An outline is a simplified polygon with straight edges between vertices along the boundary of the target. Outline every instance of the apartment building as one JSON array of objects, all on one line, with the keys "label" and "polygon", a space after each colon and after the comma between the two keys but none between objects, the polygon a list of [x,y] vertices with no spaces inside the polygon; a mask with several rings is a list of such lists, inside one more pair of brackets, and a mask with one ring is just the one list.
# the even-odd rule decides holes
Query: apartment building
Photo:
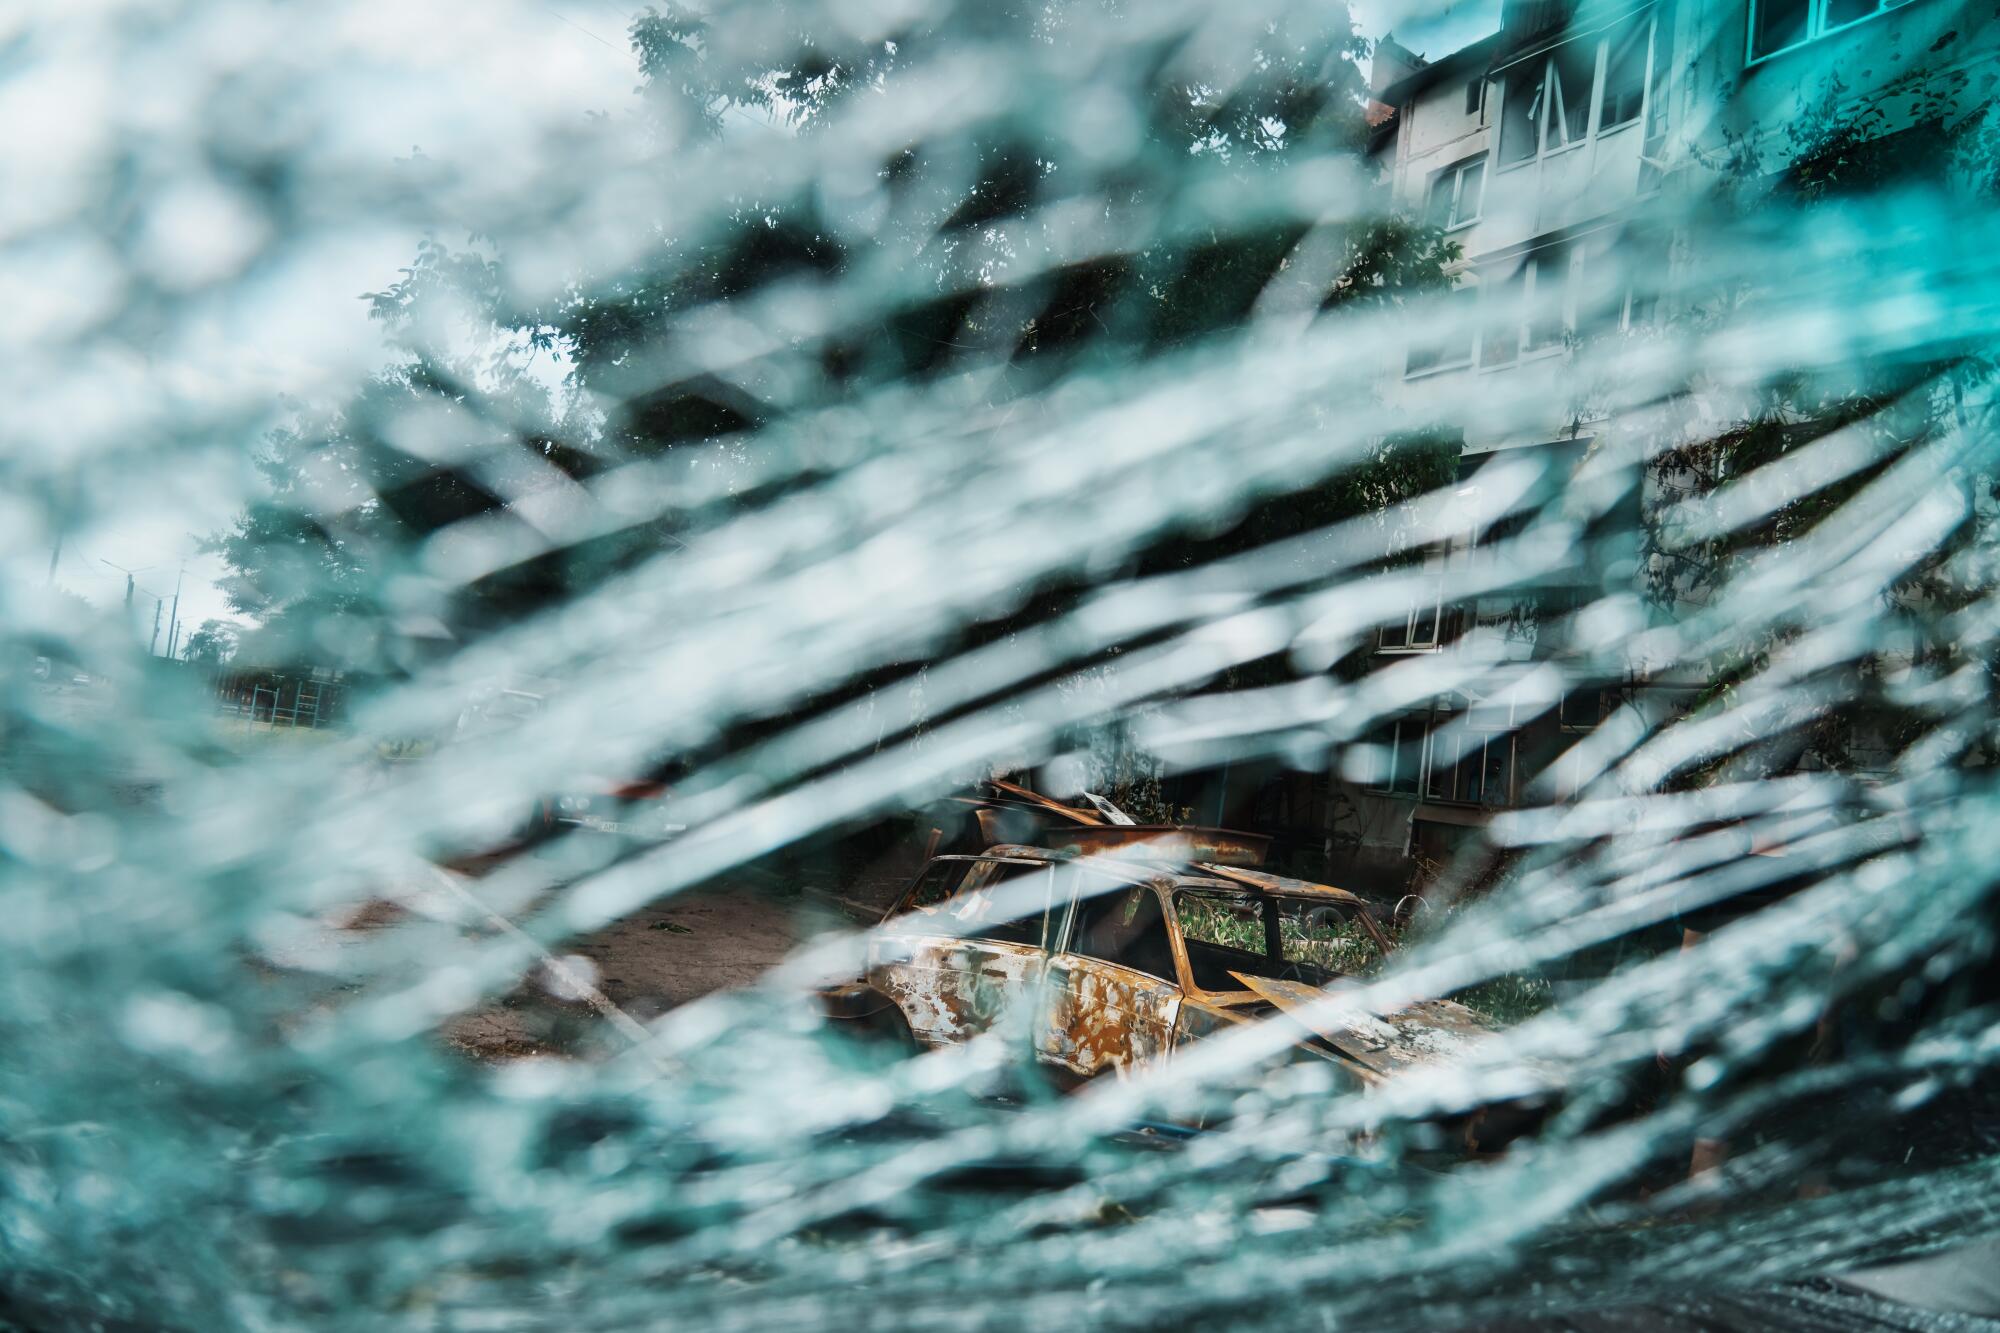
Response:
[{"label": "apartment building", "polygon": [[[1395,204],[1440,226],[1460,247],[1452,295],[1408,348],[1385,391],[1421,420],[1427,403],[1479,403],[1478,413],[1451,412],[1462,428],[1461,495],[1476,500],[1484,478],[1532,476],[1540,486],[1568,486],[1604,427],[1578,368],[1606,338],[1643,337],[1688,301],[1687,231],[1675,229],[1676,203],[1711,188],[1723,172],[1766,189],[1781,186],[1808,119],[1846,112],[1889,152],[1908,157],[1991,98],[2000,28],[1991,12],[1944,0],[1508,0],[1494,34],[1431,60],[1385,38],[1375,54],[1375,152]],[[1524,606],[1519,596],[1454,596],[1507,527],[1467,524],[1429,557],[1439,590],[1381,629],[1375,651],[1382,659],[1437,653],[1455,643],[1506,663],[1478,688],[1442,691],[1385,725],[1363,762],[1341,776],[1333,824],[1363,871],[1389,879],[1423,856],[1441,861],[1495,810],[1565,795],[1564,757],[1581,737],[1617,717],[1626,725],[1665,717],[1699,682],[1665,678],[1641,663],[1581,662],[1563,611],[1639,581],[1638,549],[1596,549],[1592,562]],[[1646,496],[1638,487],[1627,497],[1635,517]]]}]

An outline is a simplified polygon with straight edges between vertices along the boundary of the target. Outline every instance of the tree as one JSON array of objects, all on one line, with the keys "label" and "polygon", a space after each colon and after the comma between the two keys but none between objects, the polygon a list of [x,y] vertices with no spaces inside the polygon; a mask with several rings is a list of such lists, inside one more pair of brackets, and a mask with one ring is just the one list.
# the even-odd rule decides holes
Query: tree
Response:
[{"label": "tree", "polygon": [[232,569],[220,583],[233,609],[260,622],[242,646],[263,665],[330,665],[377,674],[411,670],[448,643],[475,636],[555,596],[561,581],[545,562],[514,566],[464,587],[441,587],[416,571],[424,541],[446,527],[503,508],[539,487],[589,472],[590,459],[565,445],[560,406],[517,360],[493,348],[511,335],[491,328],[472,347],[449,356],[413,332],[431,299],[475,290],[484,262],[426,242],[400,282],[373,297],[373,315],[403,348],[399,361],[372,377],[340,408],[301,409],[293,425],[270,435],[256,460],[265,495],[207,543]]},{"label": "tree", "polygon": [[183,650],[183,660],[214,667],[224,665],[235,655],[239,633],[238,627],[229,622],[211,617],[189,635]]},{"label": "tree", "polygon": [[[992,369],[995,406],[1112,365],[1128,368],[1243,329],[1266,294],[1288,285],[1288,299],[1326,316],[1440,287],[1453,250],[1433,227],[1369,218],[1319,223],[1248,208],[1186,223],[1201,193],[1266,197],[1290,163],[1315,156],[1363,167],[1365,83],[1354,61],[1366,50],[1338,4],[1277,27],[1235,32],[1186,51],[1164,32],[1157,51],[1117,49],[1119,89],[1137,118],[1129,151],[1114,165],[1063,122],[1020,116],[911,140],[854,169],[851,191],[747,184],[722,213],[696,211],[634,260],[576,273],[556,300],[514,305],[502,255],[481,243],[426,243],[397,282],[374,296],[373,314],[408,343],[409,357],[347,405],[271,441],[269,498],[216,543],[237,573],[228,587],[238,609],[261,618],[270,652],[383,670],[405,670],[429,651],[408,632],[417,623],[459,642],[547,606],[729,514],[661,514],[491,572],[462,590],[403,575],[415,550],[440,528],[512,503],[473,450],[443,462],[406,448],[407,420],[451,421],[484,435],[493,455],[521,449],[558,474],[583,479],[626,461],[698,449],[713,467],[736,470],[758,431],[891,385],[920,386],[962,369]],[[984,1],[926,8],[885,41],[817,21],[817,11],[779,3],[764,22],[719,30],[678,5],[646,12],[631,27],[645,113],[659,154],[660,214],[667,216],[684,153],[721,135],[730,112],[771,117],[809,139],[862,99],[890,96],[933,56],[975,43],[1025,57],[1021,78],[1045,77],[1033,64],[1108,10],[1100,0],[1047,4]],[[786,285],[867,287],[869,301],[850,318],[801,337],[773,329],[766,350],[724,376],[683,370],[690,319],[724,304],[746,321]],[[1436,470],[1393,450],[1396,477],[1331,480],[1267,501],[1232,533],[1205,539],[1209,553],[1240,549],[1407,494]],[[471,365],[426,337],[446,313],[471,310],[496,343],[546,352],[568,365],[563,397],[553,404],[503,356]],[[1056,214],[1090,207],[1133,243],[1070,259]],[[970,633],[986,638],[1059,608],[1076,590],[1039,589],[1019,614]],[[1139,560],[1143,569],[1181,562],[1186,542],[1170,534]],[[756,502],[747,481],[735,501]]]}]

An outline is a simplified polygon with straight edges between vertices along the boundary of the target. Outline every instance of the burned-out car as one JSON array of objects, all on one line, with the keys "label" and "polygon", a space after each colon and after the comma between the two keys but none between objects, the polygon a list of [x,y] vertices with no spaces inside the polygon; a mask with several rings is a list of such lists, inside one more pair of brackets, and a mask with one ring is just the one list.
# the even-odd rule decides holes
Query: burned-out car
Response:
[{"label": "burned-out car", "polygon": [[[929,1047],[965,1041],[1004,1022],[1029,1032],[1035,1061],[1066,1082],[1129,1070],[1231,1026],[1298,1009],[1377,964],[1391,945],[1365,900],[1337,888],[1239,867],[1197,862],[1177,864],[1021,846],[996,846],[980,854],[934,857],[885,918],[860,980],[823,996],[834,1020]],[[1359,1084],[1372,1084],[1410,1065],[1443,1060],[1489,1030],[1484,1020],[1455,1002],[1430,1001],[1380,1017],[1362,1014],[1301,1030],[1301,1044],[1345,1068]]]}]

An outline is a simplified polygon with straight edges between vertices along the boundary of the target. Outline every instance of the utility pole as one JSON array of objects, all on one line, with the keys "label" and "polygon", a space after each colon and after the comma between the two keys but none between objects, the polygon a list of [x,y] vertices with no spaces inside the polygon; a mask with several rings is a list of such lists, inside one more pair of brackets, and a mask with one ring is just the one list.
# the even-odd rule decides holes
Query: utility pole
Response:
[{"label": "utility pole", "polygon": [[55,527],[46,580],[47,585],[52,587],[59,568],[68,527],[77,514],[79,503],[76,483],[72,481],[61,487],[58,493],[50,497],[48,511],[54,520]]},{"label": "utility pole", "polygon": [[126,574],[126,586],[124,598],[124,604],[128,614],[128,618],[133,599],[135,587],[135,575],[139,572],[145,572],[153,567],[141,567],[136,570],[117,565],[112,562],[100,558],[100,562],[118,571]]},{"label": "utility pole", "polygon": [[158,642],[160,631],[161,617],[164,603],[163,599],[155,596],[155,612],[151,640],[149,644],[149,656],[157,655]]},{"label": "utility pole", "polygon": [[185,564],[183,563],[177,578],[170,618],[170,626],[167,656],[172,661],[179,630],[178,611],[182,581],[185,571]]}]

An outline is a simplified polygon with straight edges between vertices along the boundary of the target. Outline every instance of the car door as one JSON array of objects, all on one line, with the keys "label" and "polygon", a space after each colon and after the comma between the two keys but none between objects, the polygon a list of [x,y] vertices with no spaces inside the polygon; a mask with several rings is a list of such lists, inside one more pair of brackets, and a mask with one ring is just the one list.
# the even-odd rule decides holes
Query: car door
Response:
[{"label": "car door", "polygon": [[1082,1079],[1122,1072],[1165,1055],[1171,1049],[1182,993],[1161,894],[1149,884],[1128,884],[1110,891],[1080,898],[1070,913],[1064,940],[1047,962],[1043,1009],[1036,1035],[1037,1058]]},{"label": "car door", "polygon": [[1013,1020],[1024,1033],[1032,1021],[1046,963],[1051,870],[1046,864],[993,860],[980,863],[970,878],[968,888],[957,901],[957,918],[966,935],[944,960],[953,993],[958,997],[962,1038],[993,1031]]},{"label": "car door", "polygon": [[[921,882],[910,912],[891,923],[892,939],[881,946],[869,978],[900,1007],[916,1039],[932,1045],[958,1043],[995,1028],[1011,1013],[1020,1013],[1024,1026],[1032,1020],[1046,956],[1050,869],[1043,863],[993,858],[938,858]],[[923,889],[935,871],[937,883],[928,895]]]}]

